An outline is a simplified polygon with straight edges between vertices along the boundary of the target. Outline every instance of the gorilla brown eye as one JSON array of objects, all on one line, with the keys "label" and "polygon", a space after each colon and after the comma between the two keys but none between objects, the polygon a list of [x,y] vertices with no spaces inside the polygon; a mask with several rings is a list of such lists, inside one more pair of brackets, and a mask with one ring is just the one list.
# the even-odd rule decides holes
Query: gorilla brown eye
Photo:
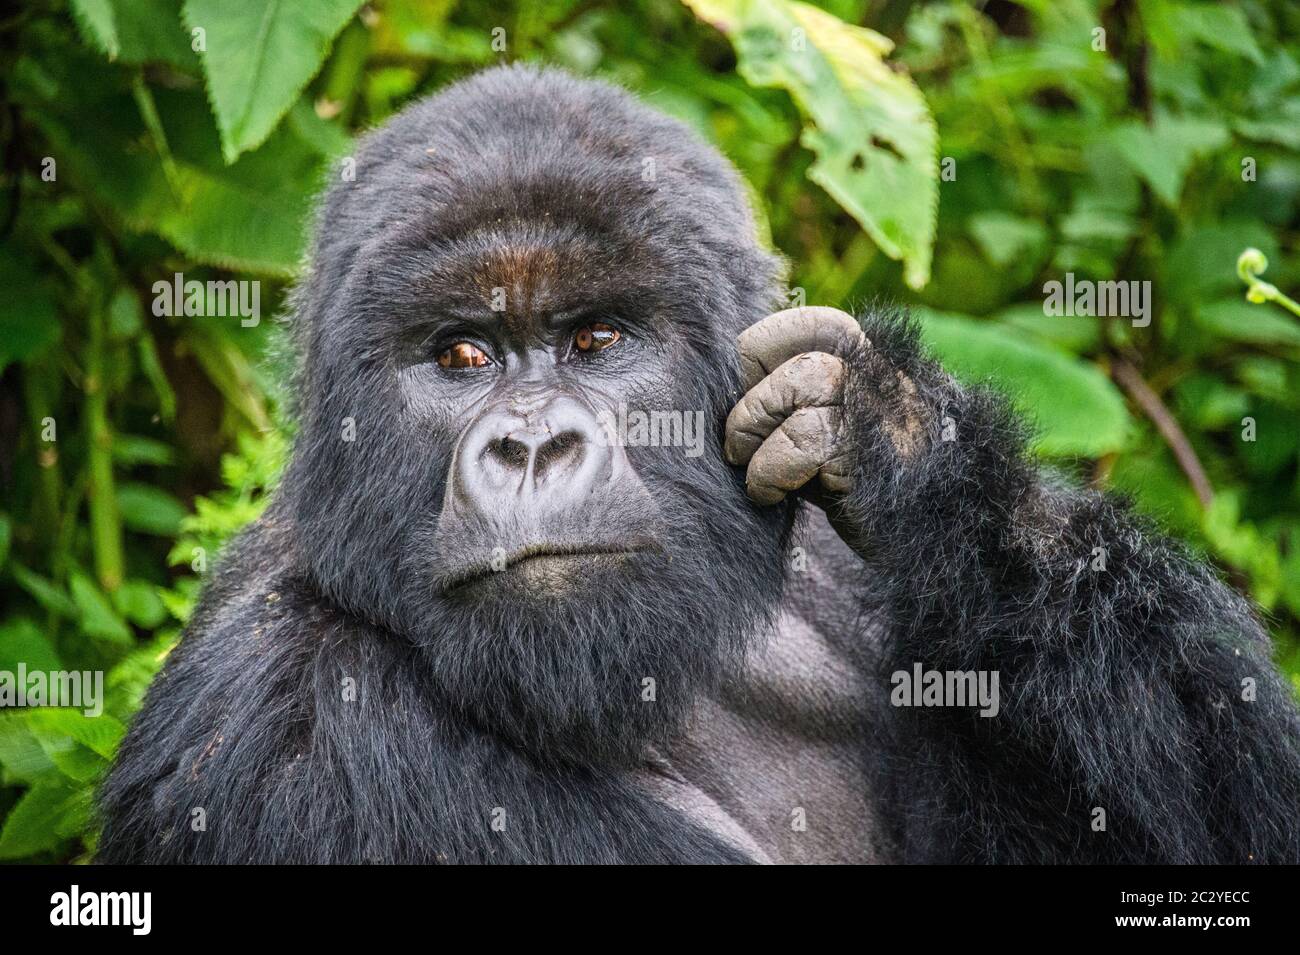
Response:
[{"label": "gorilla brown eye", "polygon": [[458,342],[438,355],[437,362],[442,368],[454,368],[477,367],[483,366],[489,363],[488,357],[484,351],[467,342]]},{"label": "gorilla brown eye", "polygon": [[620,338],[620,333],[611,326],[603,323],[595,323],[591,325],[582,327],[575,332],[574,345],[580,352],[594,352],[613,346]]}]

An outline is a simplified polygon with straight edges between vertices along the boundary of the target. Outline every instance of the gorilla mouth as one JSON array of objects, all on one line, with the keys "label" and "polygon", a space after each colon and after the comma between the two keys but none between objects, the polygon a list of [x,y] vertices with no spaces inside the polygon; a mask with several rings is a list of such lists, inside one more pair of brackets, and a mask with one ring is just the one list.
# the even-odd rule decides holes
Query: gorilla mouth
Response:
[{"label": "gorilla mouth", "polygon": [[534,544],[515,549],[502,558],[500,554],[478,561],[444,578],[441,588],[445,595],[515,572],[524,572],[542,579],[548,576],[561,577],[587,565],[598,564],[614,565],[638,554],[649,553],[662,553],[662,547],[653,541],[639,540],[623,544],[562,545],[554,544]]}]

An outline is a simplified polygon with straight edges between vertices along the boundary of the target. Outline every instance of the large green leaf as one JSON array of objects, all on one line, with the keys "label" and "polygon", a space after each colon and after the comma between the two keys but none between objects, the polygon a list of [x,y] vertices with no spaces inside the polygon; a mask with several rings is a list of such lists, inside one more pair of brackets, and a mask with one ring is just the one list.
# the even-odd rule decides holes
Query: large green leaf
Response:
[{"label": "large green leaf", "polygon": [[1198,324],[1220,338],[1254,344],[1300,346],[1300,322],[1282,310],[1273,307],[1252,304],[1239,297],[1205,303],[1197,307],[1194,312]]},{"label": "large green leaf", "polygon": [[69,589],[79,613],[81,628],[89,635],[117,645],[132,646],[133,640],[130,629],[112,607],[109,601],[87,575],[77,572],[70,576]]},{"label": "large green leaf", "polygon": [[112,595],[112,601],[115,607],[125,618],[143,628],[151,630],[161,624],[166,618],[166,610],[158,593],[158,588],[149,582],[140,580],[127,580],[122,583]]},{"label": "large green leaf", "polygon": [[83,798],[81,790],[73,784],[62,780],[38,783],[27,790],[5,819],[3,828],[0,832],[0,860],[16,859],[56,848],[64,839],[59,833],[66,829],[69,818],[78,815]]},{"label": "large green leaf", "polygon": [[1225,4],[1205,3],[1170,5],[1169,12],[1180,35],[1188,39],[1198,41],[1216,49],[1242,56],[1257,64],[1264,63],[1264,56],[1253,35],[1245,13],[1240,9]]},{"label": "large green leaf", "polygon": [[179,532],[181,522],[189,511],[175,497],[160,488],[138,482],[127,482],[120,485],[117,490],[118,507],[125,525],[133,530],[143,533],[168,537],[174,536]]},{"label": "large green leaf", "polygon": [[1129,419],[1123,398],[1107,377],[1095,366],[1067,355],[1052,346],[1031,341],[1021,330],[925,310],[920,313],[925,340],[952,374],[969,383],[990,383],[1011,397],[1016,407],[1037,425],[1035,449],[1044,455],[1093,457],[1120,450],[1128,439]]},{"label": "large green leaf", "polygon": [[1150,126],[1136,120],[1117,125],[1109,134],[1110,142],[1115,146],[1126,163],[1148,183],[1154,193],[1171,206],[1177,205],[1186,174],[1197,157],[1217,151],[1229,141],[1230,135],[1225,125],[1215,120],[1175,117],[1163,114]]},{"label": "large green leaf", "polygon": [[227,268],[288,277],[296,271],[304,248],[305,229],[324,164],[321,143],[340,141],[319,131],[325,123],[303,104],[261,147],[227,167],[199,90],[160,90],[154,95],[166,145],[147,133],[135,97],[99,62],[61,50],[40,60],[24,58],[15,69],[16,83],[24,99],[32,104],[29,114],[57,148],[61,172],[65,163],[78,185],[115,214],[131,229],[159,234],[195,260]]},{"label": "large green leaf", "polygon": [[1241,251],[1251,246],[1260,249],[1270,261],[1279,261],[1280,247],[1276,236],[1262,222],[1241,218],[1230,218],[1188,228],[1180,238],[1170,246],[1160,266],[1163,280],[1161,284],[1170,302],[1192,309],[1203,302],[1230,297],[1240,300],[1244,295],[1244,288],[1236,271],[1236,261]]},{"label": "large green leaf", "polygon": [[180,68],[196,72],[199,68],[199,60],[191,45],[191,36],[180,19],[181,0],[113,0],[117,35],[120,40],[119,62],[134,64],[150,62],[164,62]]},{"label": "large green leaf", "polygon": [[1041,222],[996,210],[990,210],[973,215],[967,222],[968,230],[990,262],[999,267],[1006,267],[1027,252],[1036,252],[1045,246],[1049,237],[1047,228]]},{"label": "large green leaf", "polygon": [[220,131],[223,153],[228,163],[264,142],[322,64],[334,38],[361,5],[361,0],[185,0],[183,14],[188,27],[205,31],[205,49],[200,52],[212,105]]},{"label": "large green leaf", "polygon": [[59,616],[68,617],[76,616],[77,610],[70,598],[59,586],[38,574],[11,560],[8,565],[8,569],[15,582],[33,598],[43,608]]},{"label": "large green leaf", "polygon": [[28,725],[28,711],[21,709],[0,709],[0,782],[7,784],[18,782],[31,783],[54,774],[55,766],[38,741]]},{"label": "large green leaf", "polygon": [[47,636],[30,620],[24,617],[11,618],[0,625],[0,671],[16,673],[19,663],[24,664],[28,671],[53,671],[63,669],[56,650]]},{"label": "large green leaf", "polygon": [[94,716],[86,716],[80,709],[42,707],[31,711],[28,716],[29,725],[38,738],[49,739],[65,739],[85,747],[103,760],[112,758],[125,733],[125,726],[115,718],[105,713]]},{"label": "large green leaf", "polygon": [[754,86],[786,88],[810,123],[801,140],[817,157],[807,173],[862,225],[882,251],[904,263],[904,278],[913,289],[924,286],[929,278],[938,202],[937,131],[924,98],[909,77],[891,68],[884,58],[894,47],[889,39],[869,29],[852,26],[815,7],[790,0],[684,0],[699,16],[728,35],[737,51],[739,73]]}]

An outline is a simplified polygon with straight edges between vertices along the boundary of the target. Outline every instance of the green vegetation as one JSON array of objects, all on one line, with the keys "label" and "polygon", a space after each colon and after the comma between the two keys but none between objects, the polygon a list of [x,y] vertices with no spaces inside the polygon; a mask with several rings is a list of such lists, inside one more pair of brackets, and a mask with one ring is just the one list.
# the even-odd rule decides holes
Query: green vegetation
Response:
[{"label": "green vegetation", "polygon": [[[156,669],[175,641],[223,541],[258,514],[286,456],[285,361],[275,318],[301,259],[314,196],[327,177],[345,174],[352,134],[476,68],[507,60],[541,60],[614,79],[698,129],[738,165],[751,187],[764,231],[791,262],[791,284],[810,303],[855,306],[884,295],[917,305],[930,343],[961,378],[997,380],[1038,423],[1040,454],[1085,482],[1120,490],[1217,563],[1267,614],[1282,665],[1300,681],[1300,310],[1289,296],[1300,284],[1300,11],[1283,0],[1226,4],[1173,0],[962,2],[731,0],[519,3],[325,0],[35,0],[0,23],[0,278],[0,669],[103,671],[104,714],[32,708],[0,710],[0,860],[82,860],[94,849],[91,791]],[[202,304],[201,315],[157,314],[155,285],[180,273],[189,281],[260,280],[260,322]],[[1050,282],[1151,282],[1141,318],[1045,315]]]}]

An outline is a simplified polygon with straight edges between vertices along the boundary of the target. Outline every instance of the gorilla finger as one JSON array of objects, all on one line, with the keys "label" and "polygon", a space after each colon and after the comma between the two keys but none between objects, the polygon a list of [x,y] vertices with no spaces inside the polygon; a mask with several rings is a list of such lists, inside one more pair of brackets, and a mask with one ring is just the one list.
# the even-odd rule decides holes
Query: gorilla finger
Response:
[{"label": "gorilla finger", "polygon": [[724,453],[730,464],[739,465],[747,461],[769,435],[797,410],[804,407],[838,405],[841,401],[845,369],[843,361],[838,357],[824,352],[808,352],[789,359],[747,392],[731,411],[726,421]]},{"label": "gorilla finger", "polygon": [[820,306],[807,306],[780,311],[766,317],[740,334],[738,344],[744,388],[748,390],[790,358],[805,352],[824,352],[845,357],[865,337],[858,323],[849,315],[837,309]]},{"label": "gorilla finger", "polygon": [[751,458],[746,475],[746,491],[751,500],[764,505],[777,503],[788,493],[799,489],[809,482],[833,453],[840,409],[832,407],[813,407],[798,410],[773,432]]}]

